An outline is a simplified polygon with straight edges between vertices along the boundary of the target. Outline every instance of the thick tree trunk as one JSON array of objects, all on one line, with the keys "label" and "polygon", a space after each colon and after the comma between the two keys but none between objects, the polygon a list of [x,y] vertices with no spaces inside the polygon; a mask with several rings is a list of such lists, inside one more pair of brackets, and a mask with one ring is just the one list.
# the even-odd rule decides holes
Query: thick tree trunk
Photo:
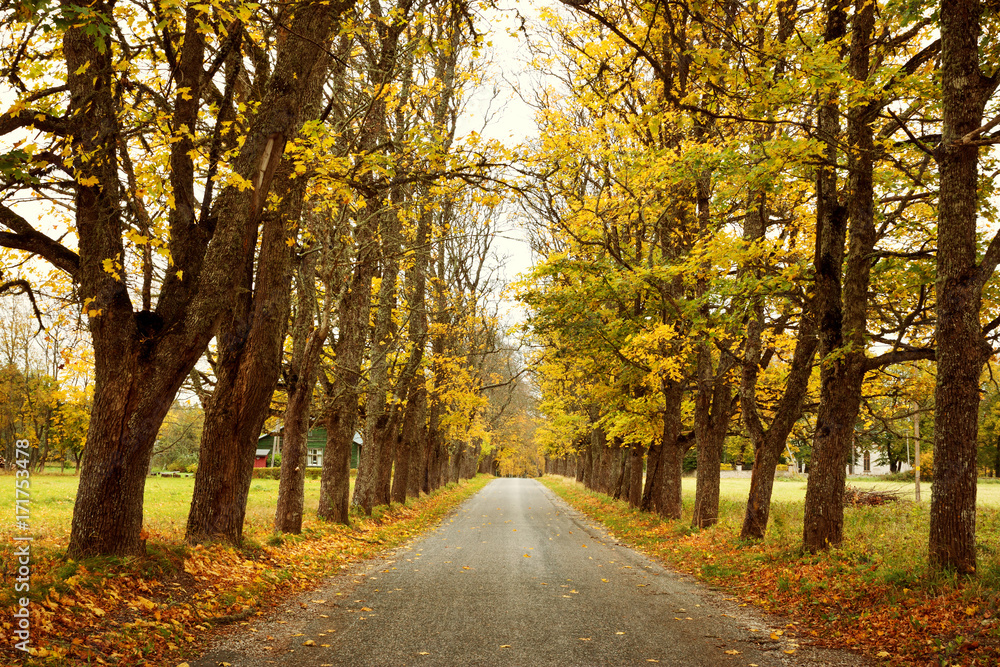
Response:
[{"label": "thick tree trunk", "polygon": [[426,393],[425,380],[422,373],[418,372],[410,381],[403,421],[399,455],[396,461],[397,472],[393,480],[392,501],[400,503],[405,502],[407,496],[419,497],[420,487],[420,472],[422,467],[421,454],[425,437],[426,403]]},{"label": "thick tree trunk", "polygon": [[590,447],[592,452],[593,480],[593,489],[600,493],[608,493],[608,476],[609,472],[607,463],[608,451],[604,429],[598,425],[594,423],[591,433],[591,438]]},{"label": "thick tree trunk", "polygon": [[729,375],[733,365],[730,357],[722,357],[713,375],[711,349],[704,343],[699,346],[698,371],[699,381],[695,412],[695,430],[698,452],[696,497],[691,525],[699,529],[709,527],[718,522],[719,510],[721,459],[725,440],[736,405]]},{"label": "thick tree trunk", "polygon": [[[156,433],[179,386],[202,354],[238,283],[247,256],[252,254],[259,216],[287,137],[295,135],[302,90],[344,5],[314,3],[302,7],[292,19],[291,27],[273,77],[233,165],[236,172],[253,185],[250,197],[231,186],[224,189],[209,220],[195,220],[192,162],[183,139],[171,151],[171,176],[175,205],[171,220],[172,267],[161,290],[156,312],[135,313],[123,284],[104,271],[103,260],[123,256],[116,151],[118,141],[111,86],[110,49],[99,49],[86,24],[67,29],[64,43],[72,110],[87,108],[87,128],[74,141],[75,155],[91,155],[90,164],[102,170],[97,186],[79,186],[76,201],[80,255],[80,291],[95,315],[90,321],[95,351],[95,398],[68,552],[73,558],[100,553],[133,554],[142,552],[141,526],[143,486]],[[181,105],[173,120],[193,127],[201,97],[200,86],[203,46],[198,44],[200,9],[188,8],[186,38],[176,76],[183,81],[192,110]]]},{"label": "thick tree trunk", "polygon": [[661,460],[662,444],[652,444],[648,450],[646,464],[646,475],[639,508],[643,511],[652,511],[659,507],[659,500],[662,496],[662,485]]},{"label": "thick tree trunk", "polygon": [[[840,544],[843,538],[843,497],[848,459],[854,442],[855,422],[860,408],[863,381],[866,370],[866,331],[871,254],[875,243],[873,173],[874,146],[871,127],[872,113],[865,105],[849,111],[849,198],[847,210],[836,203],[836,177],[830,169],[822,169],[818,184],[818,206],[816,272],[817,279],[816,300],[820,336],[821,392],[805,505],[803,545],[806,550],[816,551]],[[868,79],[870,45],[874,22],[874,4],[859,0],[853,26],[850,68],[857,81]],[[821,110],[821,123],[829,134],[831,164],[837,159],[833,139],[838,128],[834,106]],[[843,32],[841,10],[831,9],[829,35]],[[841,276],[845,236],[842,218],[846,213],[850,220],[849,249]]]},{"label": "thick tree trunk", "polygon": [[[324,455],[317,516],[322,519],[346,524],[349,520],[351,450],[357,423],[362,363],[368,330],[371,287],[375,269],[375,254],[374,230],[369,218],[355,229],[355,246],[358,250],[349,287],[343,295],[338,308],[338,321],[339,335],[335,349],[336,366],[334,379],[328,388],[327,406],[323,419],[327,429],[327,443]],[[362,442],[362,455],[368,443]]]},{"label": "thick tree trunk", "polygon": [[974,574],[976,570],[976,515],[979,384],[983,365],[991,352],[982,337],[980,319],[983,286],[996,267],[997,238],[991,242],[981,266],[977,266],[976,228],[978,207],[978,146],[962,139],[980,127],[985,104],[996,87],[996,81],[984,78],[979,66],[980,3],[973,0],[942,0],[940,12],[943,113],[942,138],[936,156],[940,172],[940,188],[936,290],[937,298],[934,463],[929,544],[929,557],[932,568]]},{"label": "thick tree trunk", "polygon": [[[408,396],[407,414],[404,420],[404,437],[406,441],[405,446],[411,450],[410,457],[409,473],[407,479],[407,496],[418,498],[426,483],[428,430],[427,425],[427,394],[425,381],[421,372],[419,389],[415,396]],[[406,424],[413,424],[407,428]]]},{"label": "thick tree trunk", "polygon": [[[759,350],[760,335],[748,333],[748,343],[744,373],[741,388],[741,404],[744,422],[754,446],[754,460],[749,494],[740,539],[763,539],[767,528],[775,472],[789,435],[801,413],[818,341],[813,318],[805,312],[800,324],[788,377],[784,391],[774,410],[774,417],[766,431],[759,417],[754,394],[760,357]],[[756,339],[756,352],[749,346],[752,339]],[[763,312],[759,314],[762,323]]]},{"label": "thick tree trunk", "polygon": [[609,489],[609,494],[616,500],[621,498],[623,493],[627,496],[628,492],[625,486],[628,476],[628,460],[627,451],[622,446],[620,438],[613,438],[610,447],[609,456],[610,460]]},{"label": "thick tree trunk", "polygon": [[[321,315],[322,320],[319,328],[314,328],[316,256],[312,251],[302,256],[297,277],[297,308],[292,332],[293,348],[286,383],[287,402],[284,421],[281,471],[274,525],[275,531],[296,534],[301,533],[304,504],[304,488],[311,401],[316,381],[320,354],[326,340],[329,324],[329,303],[332,284],[327,284],[327,303]],[[323,251],[328,254],[331,249],[327,248]]]},{"label": "thick tree trunk", "polygon": [[653,497],[655,510],[666,518],[679,520],[682,516],[682,492],[681,481],[683,473],[683,461],[685,453],[689,446],[681,439],[683,388],[680,382],[667,379],[662,381],[665,405],[662,423],[662,442],[659,460],[660,491],[659,498]]},{"label": "thick tree trunk", "polygon": [[661,468],[663,476],[663,483],[661,491],[662,497],[659,513],[665,518],[675,520],[680,520],[683,514],[682,491],[682,484],[683,462],[686,448],[679,442],[672,446],[665,447],[661,455]]},{"label": "thick tree trunk", "polygon": [[[275,177],[275,190],[284,198],[278,210],[265,216],[256,284],[253,278],[253,257],[248,256],[241,291],[234,297],[230,315],[218,337],[217,384],[205,413],[205,425],[199,451],[199,465],[187,522],[186,537],[189,542],[217,539],[240,544],[257,440],[268,413],[269,404],[280,373],[282,353],[290,306],[291,248],[285,243],[290,230],[298,227],[305,190],[305,179],[291,179],[292,161],[285,159]],[[323,76],[315,76],[314,87],[307,108],[315,107]]]},{"label": "thick tree trunk", "polygon": [[364,437],[365,446],[360,458],[352,503],[370,514],[374,506],[389,503],[389,482],[395,433],[391,432],[391,419],[386,398],[389,387],[389,362],[388,357],[393,330],[392,314],[396,304],[396,289],[399,251],[398,232],[399,218],[394,209],[387,207],[379,216],[382,220],[380,227],[383,243],[382,261],[383,269],[378,296],[378,305],[371,337],[373,343],[369,373],[370,379],[365,403],[366,413]]},{"label": "thick tree trunk", "polygon": [[643,493],[643,468],[645,448],[641,443],[633,443],[630,449],[629,455],[631,460],[629,471],[630,477],[628,499],[629,505],[634,508],[638,508],[641,506]]}]

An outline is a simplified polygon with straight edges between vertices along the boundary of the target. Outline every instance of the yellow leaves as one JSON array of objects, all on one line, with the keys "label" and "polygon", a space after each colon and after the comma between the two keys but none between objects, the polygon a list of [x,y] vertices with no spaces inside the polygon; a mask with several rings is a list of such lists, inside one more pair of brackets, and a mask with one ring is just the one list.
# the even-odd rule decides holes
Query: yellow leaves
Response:
[{"label": "yellow leaves", "polygon": [[89,68],[91,64],[89,60],[75,70],[74,74],[79,76],[85,73]]},{"label": "yellow leaves", "polygon": [[100,183],[100,179],[96,176],[91,176],[87,177],[82,177],[78,178],[78,182],[85,187],[92,187],[96,186]]},{"label": "yellow leaves", "polygon": [[93,308],[90,306],[97,300],[93,297],[89,297],[84,300],[84,304],[83,309],[86,314],[91,318],[96,318],[103,314],[103,309]]},{"label": "yellow leaves", "polygon": [[136,596],[135,602],[138,607],[147,611],[151,611],[155,609],[157,605],[150,600],[142,596]]},{"label": "yellow leaves", "polygon": [[122,278],[121,273],[123,269],[120,259],[122,254],[118,254],[115,259],[107,258],[102,261],[102,267],[104,272],[112,276],[115,280],[120,282]]},{"label": "yellow leaves", "polygon": [[742,653],[738,650],[732,649],[728,649],[730,650],[725,650],[724,653],[728,655],[739,655]]}]

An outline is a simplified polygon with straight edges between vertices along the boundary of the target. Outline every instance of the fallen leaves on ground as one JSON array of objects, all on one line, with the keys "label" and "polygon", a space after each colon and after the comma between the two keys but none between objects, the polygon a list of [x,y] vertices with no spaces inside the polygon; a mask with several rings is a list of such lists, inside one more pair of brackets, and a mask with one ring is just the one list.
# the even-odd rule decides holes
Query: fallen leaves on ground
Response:
[{"label": "fallen leaves on ground", "polygon": [[[8,645],[0,646],[0,664],[49,665],[174,665],[199,654],[212,633],[229,625],[246,626],[283,598],[314,587],[346,565],[400,544],[437,522],[452,508],[482,488],[490,479],[483,476],[449,487],[404,505],[381,509],[371,517],[354,517],[352,526],[307,521],[301,536],[283,536],[267,546],[247,544],[242,550],[220,544],[189,547],[150,536],[146,558],[93,558],[78,562],[65,559],[63,550],[33,550],[30,615],[33,653],[30,657]],[[0,592],[1,626],[5,635],[12,634],[11,612],[16,602],[13,591]],[[304,646],[316,646],[311,639]]]}]

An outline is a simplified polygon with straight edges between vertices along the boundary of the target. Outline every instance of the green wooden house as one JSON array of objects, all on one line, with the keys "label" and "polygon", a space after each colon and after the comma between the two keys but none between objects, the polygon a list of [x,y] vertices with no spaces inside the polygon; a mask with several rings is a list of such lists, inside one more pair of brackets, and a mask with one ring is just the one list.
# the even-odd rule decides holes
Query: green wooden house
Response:
[{"label": "green wooden house", "polygon": [[[281,429],[276,433],[263,435],[259,438],[256,449],[255,467],[272,467],[274,462],[274,455],[281,452],[282,434]],[[307,467],[315,468],[322,467],[327,437],[327,430],[321,426],[309,431],[307,438]],[[352,445],[351,460],[351,467],[357,469],[360,449],[362,442],[360,433],[355,433]]]}]

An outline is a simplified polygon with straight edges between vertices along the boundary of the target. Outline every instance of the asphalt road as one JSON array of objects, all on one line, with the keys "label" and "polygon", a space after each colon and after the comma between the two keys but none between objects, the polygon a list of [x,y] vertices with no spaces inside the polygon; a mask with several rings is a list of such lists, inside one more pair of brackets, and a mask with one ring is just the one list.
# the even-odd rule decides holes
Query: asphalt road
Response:
[{"label": "asphalt road", "polygon": [[644,556],[620,544],[533,479],[497,479],[464,504],[436,529],[404,548],[330,579],[320,588],[291,601],[275,615],[227,637],[192,667],[254,667],[269,665],[314,667],[349,665],[353,667],[440,666],[645,665],[771,667],[798,665],[858,666],[868,664],[857,656],[798,644],[794,630],[778,619],[767,619],[684,576],[666,570]]}]

